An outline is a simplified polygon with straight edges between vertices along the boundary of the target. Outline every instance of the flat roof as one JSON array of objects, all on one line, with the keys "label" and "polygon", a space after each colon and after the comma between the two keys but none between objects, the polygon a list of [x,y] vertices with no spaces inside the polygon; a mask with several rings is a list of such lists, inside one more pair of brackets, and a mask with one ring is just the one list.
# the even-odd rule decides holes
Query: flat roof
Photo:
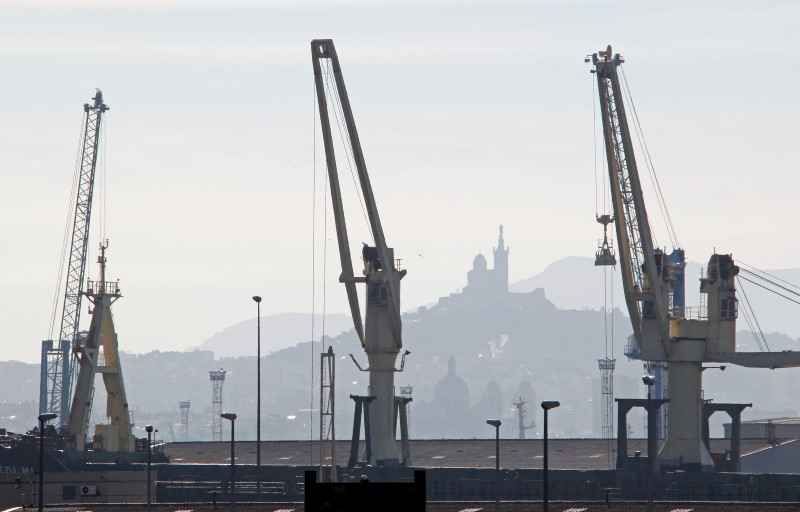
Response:
[{"label": "flat roof", "polygon": [[[410,440],[411,461],[414,467],[425,468],[454,467],[495,468],[495,439],[473,439],[469,440]],[[615,468],[616,450],[616,440],[592,439],[549,439],[548,444],[548,465],[553,469],[594,470],[611,469]],[[320,447],[318,441],[261,441],[261,465],[300,466],[310,466],[319,465]],[[230,464],[230,441],[217,442],[201,442],[167,443],[163,445],[163,450],[174,464]],[[512,469],[543,468],[543,439],[500,439],[500,468]],[[256,441],[235,442],[235,456],[238,464],[256,464]],[[742,439],[741,444],[742,455],[773,446],[764,440],[754,439]],[[346,466],[350,452],[350,441],[336,441],[337,463]],[[637,450],[646,455],[646,439],[628,439],[628,454],[633,455]],[[724,453],[730,447],[730,439],[711,439],[711,452]]]}]

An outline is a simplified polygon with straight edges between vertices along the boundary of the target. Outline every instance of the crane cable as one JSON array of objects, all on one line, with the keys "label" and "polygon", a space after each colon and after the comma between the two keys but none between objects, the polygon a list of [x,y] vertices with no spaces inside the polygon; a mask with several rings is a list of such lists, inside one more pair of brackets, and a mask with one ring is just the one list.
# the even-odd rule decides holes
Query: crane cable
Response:
[{"label": "crane cable", "polygon": [[[623,92],[631,109],[635,123],[634,126],[640,145],[644,153],[646,166],[656,193],[657,202],[666,226],[667,232],[673,247],[680,247],[676,231],[670,215],[662,189],[655,170],[649,150],[644,137],[643,131],[624,70],[624,68],[620,67],[623,80]],[[656,235],[653,235],[654,240]]]},{"label": "crane cable", "polygon": [[[603,273],[604,281],[604,298],[603,311],[604,327],[605,359],[609,358],[609,328],[608,324],[609,314],[608,303],[609,295],[608,288],[610,282],[611,316],[611,359],[614,360],[614,347],[613,288],[613,271],[616,267],[612,267],[612,276],[610,280],[608,265],[604,265]],[[592,85],[593,135],[594,163],[595,201],[596,217],[599,217],[599,205],[598,196],[600,192],[598,184],[598,150],[597,129],[598,121],[596,100],[597,96],[596,83],[594,77],[590,75]],[[610,179],[606,174],[606,162],[604,158],[600,158],[601,166],[603,211],[606,215],[608,211],[607,199],[610,195],[611,184]],[[612,438],[607,438],[607,461],[610,468],[613,464],[613,445]],[[613,369],[609,377],[610,394],[613,401]],[[611,413],[609,427],[612,433],[614,429],[614,417]],[[604,224],[604,238],[606,235],[606,228]],[[607,407],[603,402],[600,407]]]},{"label": "crane cable", "polygon": [[[752,317],[753,316],[758,331],[766,346],[766,339],[761,330],[748,299],[741,281],[746,281],[784,299],[796,304],[800,304],[800,287],[790,282],[762,270],[760,270],[742,261],[736,260],[741,272],[747,274],[750,278],[740,274],[736,276],[737,280],[737,291],[745,300],[747,307],[750,307]],[[752,332],[760,347],[760,342],[756,333],[756,329],[748,322]],[[758,282],[753,279],[762,280]]]},{"label": "crane cable", "polygon": [[[311,270],[311,310],[310,329],[311,333],[310,338],[310,391],[309,414],[309,442],[313,444],[313,416],[315,381],[315,331],[316,309],[316,183],[317,179],[316,166],[316,107],[315,86],[312,90],[312,186],[312,217],[311,222],[312,226],[311,247],[311,257],[312,261]],[[313,453],[313,445],[309,451],[309,453]],[[313,463],[313,458],[309,463]]]},{"label": "crane cable", "polygon": [[[595,203],[596,216],[599,212],[598,203],[598,179],[597,162],[598,158],[597,141],[597,118],[595,97],[596,87],[595,89],[596,84],[594,78],[590,74],[590,80],[592,84],[592,99],[593,121],[593,132],[594,166]],[[605,189],[605,178],[603,181]],[[604,212],[605,210],[605,203],[604,205]],[[605,195],[604,200],[605,202]]]},{"label": "crane cable", "polygon": [[[746,278],[742,276],[738,276],[736,277],[747,281],[768,291],[785,299],[800,305],[800,301],[794,299],[769,288],[768,287],[750,279]],[[794,291],[790,293],[795,293]],[[758,277],[760,276],[755,276]]]},{"label": "crane cable", "polygon": [[737,291],[741,294],[745,301],[745,308],[742,309],[744,316],[750,330],[754,337],[759,348],[762,352],[770,350],[765,337],[752,307],[739,277],[740,276],[736,276],[737,286]]},{"label": "crane cable", "polygon": [[[100,235],[101,243],[107,239],[107,226],[108,222],[107,211],[107,188],[108,176],[106,154],[106,142],[107,140],[106,133],[108,129],[108,121],[107,114],[102,117],[105,127],[100,131],[101,145],[100,158],[101,163],[100,168],[101,196],[100,221]],[[97,128],[100,129],[99,123]]]},{"label": "crane cable", "polygon": [[[332,81],[333,73],[331,69],[332,64],[328,58],[327,67],[323,68],[323,74],[327,80],[325,82],[327,94],[334,106],[333,110],[337,125],[339,129],[340,138],[342,142],[351,176],[361,208],[364,220],[373,242],[375,244],[375,237],[368,219],[364,199],[354,169],[355,156],[352,152],[352,142],[351,135],[346,125],[343,128],[344,118],[344,114],[338,89]],[[335,96],[332,91],[335,91]]]},{"label": "crane cable", "polygon": [[60,257],[60,261],[53,298],[48,339],[53,340],[53,335],[57,318],[59,301],[63,292],[62,286],[65,272],[65,267],[68,263],[68,247],[71,243],[72,230],[74,223],[74,216],[75,204],[81,172],[81,159],[83,146],[82,143],[84,127],[86,123],[86,117],[89,113],[85,113],[81,117],[81,122],[78,131],[78,141],[74,164],[73,180],[68,204]]},{"label": "crane cable", "polygon": [[[757,269],[747,264],[737,260],[737,264],[740,264],[740,270],[754,278],[759,279],[789,294],[800,297],[800,291],[793,290],[776,282],[779,281],[793,288],[800,289],[795,285],[778,277]],[[755,284],[762,287],[771,292],[786,299],[799,304],[800,302],[777,291],[758,284],[759,283],[752,282]],[[767,278],[759,274],[763,274],[770,277],[771,279]],[[742,266],[750,267],[748,268],[742,268]]]},{"label": "crane cable", "polygon": [[[316,135],[317,121],[316,86],[315,84],[312,103],[313,155],[312,172],[313,176],[312,197],[312,300],[311,337],[311,351],[310,356],[311,374],[309,418],[309,442],[314,443],[314,423],[315,379],[316,353],[315,349],[316,293],[316,249],[316,222],[317,210],[316,206],[317,196],[317,174],[316,170],[317,156],[316,145],[317,139]],[[329,225],[328,220],[328,201],[330,197],[329,182],[329,174],[325,171],[322,192],[324,196],[323,202],[322,251],[322,314],[320,341],[322,345],[322,354],[327,351],[326,339],[327,295],[327,262],[328,236]],[[310,459],[309,464],[313,465],[313,445],[309,452]],[[318,413],[322,414],[322,402]],[[320,431],[320,440],[324,432]]]},{"label": "crane cable", "polygon": [[768,273],[768,272],[758,269],[753,266],[741,261],[737,259],[737,265],[749,267],[752,271],[760,273],[770,277],[787,285],[800,291],[800,287],[794,284],[781,278]]},{"label": "crane cable", "polygon": [[[604,268],[604,313],[605,357],[608,358],[609,354],[608,302],[609,295],[608,286],[610,281],[611,317],[611,357],[613,360],[614,354],[613,340],[614,336],[613,309],[614,305],[613,296],[613,276],[609,281],[608,276],[608,268]],[[595,199],[596,216],[599,216],[599,204],[598,197],[600,189],[598,185],[598,151],[597,128],[598,120],[597,116],[596,93],[596,82],[593,76],[589,76],[592,84],[593,129],[594,161]],[[606,164],[605,159],[599,158],[601,163],[602,187],[603,213],[607,215],[608,211],[607,199],[609,199],[611,186],[608,178],[605,173],[606,169]]]}]

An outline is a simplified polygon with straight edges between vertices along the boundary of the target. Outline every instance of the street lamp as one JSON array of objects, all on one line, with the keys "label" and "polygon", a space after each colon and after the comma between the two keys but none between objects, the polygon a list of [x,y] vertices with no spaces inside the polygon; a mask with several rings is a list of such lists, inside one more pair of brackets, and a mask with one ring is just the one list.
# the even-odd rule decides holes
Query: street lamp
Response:
[{"label": "street lamp", "polygon": [[543,451],[543,512],[549,512],[549,500],[548,477],[548,411],[560,406],[560,401],[542,401],[541,406],[544,411],[544,423],[543,432],[544,436]]},{"label": "street lamp", "polygon": [[230,512],[234,512],[235,504],[235,443],[235,421],[238,416],[234,413],[221,413],[221,418],[231,421],[231,453],[230,490]]},{"label": "street lamp", "polygon": [[43,485],[44,481],[44,424],[56,418],[58,414],[52,413],[45,413],[38,416],[38,419],[40,423],[40,437],[39,470],[39,481],[38,504],[38,512],[43,512],[44,489]]},{"label": "street lamp", "polygon": [[648,449],[647,472],[647,512],[653,512],[653,495],[652,483],[656,457],[655,427],[656,425],[654,411],[652,411],[651,394],[651,390],[656,381],[654,377],[646,373],[642,378],[643,383],[647,388],[647,443]]},{"label": "street lamp", "polygon": [[706,370],[709,369],[718,369],[721,371],[725,371],[726,367],[726,365],[720,365],[718,366],[704,366],[701,368],[701,372]]},{"label": "street lamp", "polygon": [[260,296],[253,296],[252,299],[257,303],[257,437],[256,464],[257,468],[256,475],[256,484],[257,498],[260,499],[260,484],[261,462],[261,450],[260,446],[261,442],[261,355],[260,316],[260,304],[262,300]]},{"label": "street lamp", "polygon": [[500,508],[500,469],[499,434],[499,428],[501,425],[501,420],[493,419],[487,419],[486,422],[489,425],[495,427],[496,433],[496,499],[496,503],[495,512],[499,512]]},{"label": "street lamp", "polygon": [[151,485],[151,476],[152,454],[151,437],[153,433],[154,429],[152,425],[146,425],[145,430],[147,433],[147,491],[147,512],[151,512],[152,504]]}]

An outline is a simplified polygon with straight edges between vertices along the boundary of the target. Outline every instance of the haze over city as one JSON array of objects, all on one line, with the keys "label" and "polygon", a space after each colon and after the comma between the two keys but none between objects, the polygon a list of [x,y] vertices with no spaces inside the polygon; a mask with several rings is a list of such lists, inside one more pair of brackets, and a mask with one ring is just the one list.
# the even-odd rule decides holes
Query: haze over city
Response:
[{"label": "haze over city", "polygon": [[[487,249],[502,222],[511,251],[510,282],[529,278],[563,256],[592,256],[603,229],[593,219],[602,207],[602,150],[593,107],[596,95],[584,56],[610,45],[625,57],[624,70],[679,240],[691,261],[705,262],[716,249],[762,269],[798,268],[793,209],[798,182],[795,120],[800,116],[797,23],[800,7],[793,2],[378,2],[115,2],[82,1],[63,4],[6,1],[0,25],[3,74],[0,80],[1,268],[4,359],[38,362],[41,339],[48,338],[58,269],[80,131],[82,107],[100,87],[108,106],[96,191],[87,275],[96,277],[97,244],[108,237],[109,276],[120,281],[123,297],[114,308],[121,349],[128,351],[183,350],[244,319],[256,316],[252,295],[262,295],[262,313],[346,311],[331,215],[325,221],[325,163],[315,111],[309,40],[332,37],[337,48],[388,243],[409,273],[403,281],[403,310],[427,304],[463,286],[474,255]],[[369,239],[357,201],[351,200],[348,220],[354,257]],[[648,196],[652,224],[661,246],[668,243],[652,194]]]}]

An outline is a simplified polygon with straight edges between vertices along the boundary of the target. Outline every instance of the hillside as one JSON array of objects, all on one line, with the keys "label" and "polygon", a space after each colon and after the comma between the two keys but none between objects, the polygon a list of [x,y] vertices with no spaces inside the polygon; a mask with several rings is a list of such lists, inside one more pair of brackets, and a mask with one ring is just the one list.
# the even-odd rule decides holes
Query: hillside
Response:
[{"label": "hillside", "polygon": [[[521,395],[528,401],[528,420],[540,421],[537,401],[555,398],[563,403],[552,423],[555,436],[588,437],[600,435],[598,359],[606,355],[605,325],[614,326],[614,335],[608,346],[617,357],[615,396],[641,397],[641,362],[626,361],[621,351],[631,330],[622,299],[615,299],[614,316],[602,314],[603,279],[590,258],[566,258],[551,265],[540,274],[510,286],[517,293],[479,292],[471,288],[440,298],[434,305],[403,314],[404,348],[410,351],[405,371],[396,375],[396,386],[412,385],[411,436],[418,438],[484,437],[488,435],[483,421],[490,416],[503,418],[502,436],[516,437],[516,415],[510,401]],[[223,391],[225,409],[238,412],[237,437],[255,439],[255,405],[256,371],[255,346],[256,318],[249,319],[217,333],[198,346],[203,350],[138,354],[124,352],[121,357],[128,398],[138,430],[146,423],[157,425],[163,437],[174,438],[180,418],[178,401],[190,400],[190,440],[210,440],[211,403],[208,371],[223,368],[228,372]],[[350,435],[353,407],[348,395],[367,393],[368,376],[358,371],[348,356],[351,352],[364,367],[367,361],[351,328],[345,315],[327,315],[325,344],[309,341],[311,315],[288,314],[262,317],[262,383],[264,438],[301,439],[318,436],[319,354],[330,344],[337,354],[337,428],[340,437]],[[754,407],[745,411],[744,419],[797,415],[794,391],[800,383],[799,369],[771,371],[730,367],[724,372],[704,372],[705,397],[720,402],[754,403]],[[31,426],[38,411],[38,365],[8,361],[0,364],[0,425],[18,431]],[[766,336],[772,350],[790,350],[797,346],[797,338],[772,332]],[[739,350],[758,350],[753,335],[741,329],[738,335]],[[101,384],[96,390],[93,421],[100,421],[104,396]],[[712,432],[721,433],[722,414],[712,420]],[[631,427],[639,433],[641,422],[633,418]]]},{"label": "hillside", "polygon": [[[292,346],[311,338],[312,326],[312,315],[305,313],[282,313],[270,315],[263,315],[261,319],[261,345],[262,355]],[[250,318],[216,333],[196,347],[189,348],[189,350],[212,350],[217,357],[236,357],[256,354],[257,318]],[[324,332],[329,336],[335,336],[352,327],[351,316],[340,314],[313,315],[313,330],[316,335],[320,335]]]}]

